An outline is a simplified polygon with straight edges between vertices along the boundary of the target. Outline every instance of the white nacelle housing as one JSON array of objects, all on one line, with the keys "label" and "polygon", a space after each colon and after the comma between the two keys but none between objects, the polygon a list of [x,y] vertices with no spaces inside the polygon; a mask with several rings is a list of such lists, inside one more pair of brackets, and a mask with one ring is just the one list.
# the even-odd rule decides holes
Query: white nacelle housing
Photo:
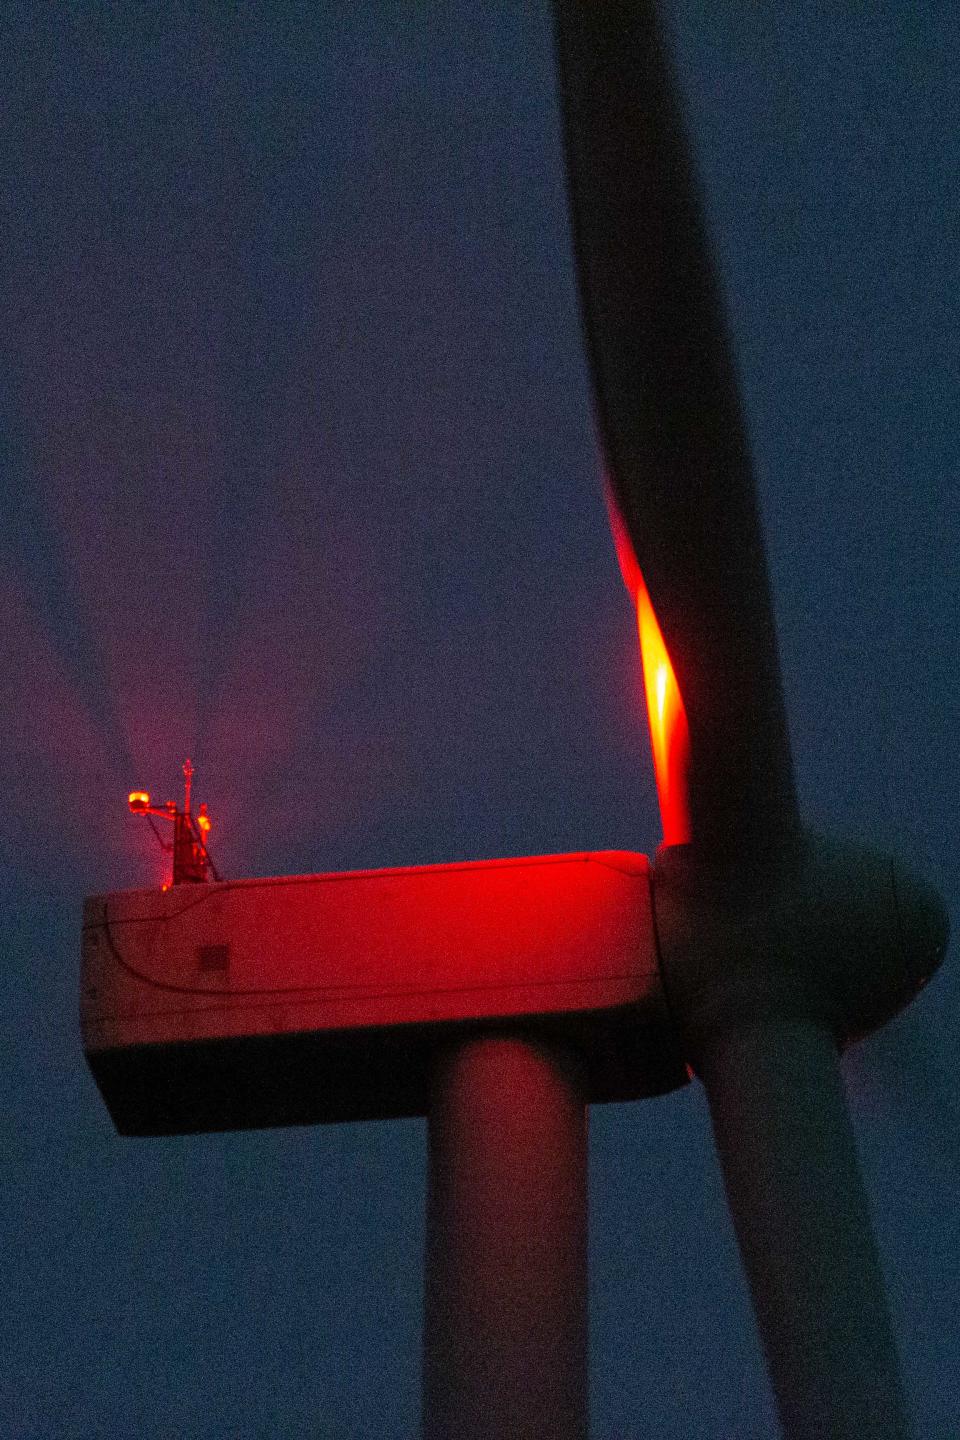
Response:
[{"label": "white nacelle housing", "polygon": [[670,1089],[686,1076],[666,1021],[653,932],[648,861],[630,852],[598,852],[365,872],[247,880],[115,893],[88,898],[84,914],[81,1026],[86,1054],[116,1123],[123,1133],[148,1133],[424,1113],[435,1047],[478,1025],[520,1025],[567,1038],[583,1052],[591,1077],[591,1099],[623,1098]]}]

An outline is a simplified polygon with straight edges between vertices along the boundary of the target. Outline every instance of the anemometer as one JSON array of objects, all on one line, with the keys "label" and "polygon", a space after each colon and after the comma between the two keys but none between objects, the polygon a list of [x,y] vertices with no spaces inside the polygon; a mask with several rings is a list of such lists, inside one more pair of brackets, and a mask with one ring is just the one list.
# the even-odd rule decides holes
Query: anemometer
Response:
[{"label": "anemometer", "polygon": [[[184,799],[182,808],[178,808],[174,801],[168,801],[162,806],[153,806],[149,792],[136,790],[128,794],[128,806],[131,813],[146,818],[161,849],[172,856],[171,878],[169,884],[164,886],[206,882],[212,873],[215,879],[220,879],[205,843],[212,824],[205,804],[201,804],[196,817],[192,815],[191,802],[192,779],[194,772],[191,762],[188,757],[183,764],[184,786]],[[173,825],[172,839],[166,842],[155,824],[155,817]]]}]

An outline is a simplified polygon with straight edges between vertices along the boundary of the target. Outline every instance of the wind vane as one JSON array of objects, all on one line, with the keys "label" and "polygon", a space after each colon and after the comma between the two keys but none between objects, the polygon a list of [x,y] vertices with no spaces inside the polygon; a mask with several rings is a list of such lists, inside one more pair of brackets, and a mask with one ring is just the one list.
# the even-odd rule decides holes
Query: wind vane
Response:
[{"label": "wind vane", "polygon": [[[220,879],[207,847],[206,839],[212,824],[205,804],[201,804],[196,818],[192,815],[191,806],[192,779],[194,771],[191,761],[188,757],[183,763],[184,785],[184,800],[182,809],[178,809],[174,801],[168,801],[162,806],[151,805],[149,792],[137,790],[130,792],[128,799],[129,808],[132,813],[146,817],[161,848],[167,853],[172,853],[172,880],[162,888],[185,883],[205,883],[212,875],[215,880]],[[173,841],[165,840],[154,822],[153,816],[173,823]]]}]

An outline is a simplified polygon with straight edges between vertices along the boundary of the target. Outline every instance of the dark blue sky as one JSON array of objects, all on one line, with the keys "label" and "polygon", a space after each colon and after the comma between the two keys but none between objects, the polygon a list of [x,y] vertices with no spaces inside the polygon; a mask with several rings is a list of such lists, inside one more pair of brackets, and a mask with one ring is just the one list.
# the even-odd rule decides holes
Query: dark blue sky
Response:
[{"label": "dark blue sky", "polygon": [[[652,851],[659,838],[632,620],[605,524],[569,249],[546,5],[38,5],[0,5],[0,336],[2,947],[0,974],[1,1187],[0,1428],[18,1440],[413,1436],[417,1427],[425,1134],[420,1122],[156,1141],[117,1140],[81,1057],[76,1020],[80,901],[86,892],[154,882],[158,864],[123,801],[133,784],[173,795],[188,751],[215,820],[216,856],[227,875],[286,873],[612,846]],[[787,0],[759,8],[684,2],[669,11],[730,308],[761,485],[799,787],[811,822],[888,843],[931,870],[957,914],[958,565],[958,212],[960,17],[952,4]],[[767,1440],[773,1417],[698,1087],[664,1100],[591,1112],[593,1427],[598,1440]],[[955,1073],[960,987],[949,962],[909,1016],[845,1062],[912,1406],[923,1440],[955,1438],[960,1424],[960,1088]]]}]

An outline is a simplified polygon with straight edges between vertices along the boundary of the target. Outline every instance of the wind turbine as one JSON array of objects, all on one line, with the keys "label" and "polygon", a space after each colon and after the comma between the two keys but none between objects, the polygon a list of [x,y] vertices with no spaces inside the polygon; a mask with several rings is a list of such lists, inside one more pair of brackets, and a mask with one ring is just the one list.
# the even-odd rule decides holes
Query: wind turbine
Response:
[{"label": "wind turbine", "polygon": [[[87,1057],[120,1134],[140,1135],[418,1115],[429,1116],[424,1413],[427,1440],[582,1440],[586,1433],[586,1104],[658,1095],[697,1074],[706,1088],[726,1187],[787,1440],[904,1440],[908,1433],[883,1290],[838,1069],[838,1047],[894,1015],[932,974],[946,949],[947,920],[938,897],[890,857],[812,836],[798,815],[756,495],[732,359],[654,0],[555,0],[556,38],[576,255],[615,539],[637,613],[664,841],[652,869],[644,856],[619,851],[374,871],[219,882],[207,876],[205,842],[169,888],[88,897],[83,938],[81,1025]],[[157,814],[143,791],[129,799],[135,814]]]},{"label": "wind turbine", "polygon": [[729,1203],[783,1427],[788,1440],[900,1440],[909,1435],[887,1307],[838,1067],[838,1048],[888,1020],[928,980],[945,953],[949,925],[940,897],[887,856],[811,835],[798,812],[754,477],[719,289],[714,276],[677,94],[654,0],[555,0],[557,48],[575,250],[612,524],[626,582],[636,604],[664,838],[653,873],[654,909],[664,981],[686,1060],[705,1085]]}]

